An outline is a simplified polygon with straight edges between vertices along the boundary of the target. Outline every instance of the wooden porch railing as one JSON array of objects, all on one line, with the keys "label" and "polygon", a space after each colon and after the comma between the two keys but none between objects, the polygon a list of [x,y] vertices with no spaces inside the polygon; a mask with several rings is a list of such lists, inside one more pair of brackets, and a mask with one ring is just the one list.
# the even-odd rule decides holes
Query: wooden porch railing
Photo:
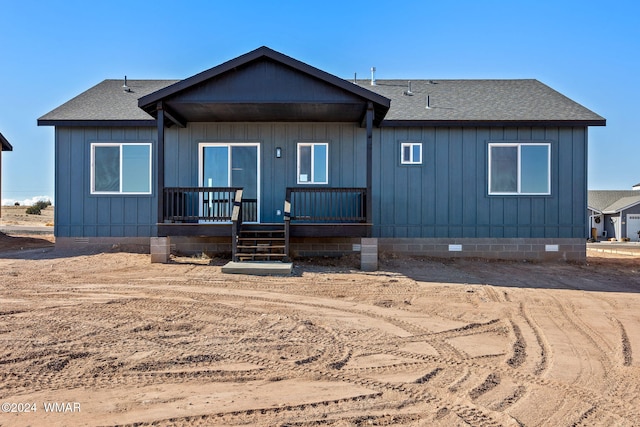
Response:
[{"label": "wooden porch railing", "polygon": [[338,188],[306,187],[289,187],[286,192],[285,207],[285,221],[288,217],[293,222],[328,223],[363,223],[367,222],[366,203],[367,192],[365,188]]},{"label": "wooden porch railing", "polygon": [[[236,194],[242,188],[236,187],[164,187],[164,201],[163,218],[165,222],[173,223],[177,222],[196,223],[201,221],[214,222],[231,222]],[[257,221],[257,201],[253,199],[243,199],[242,220],[246,222],[252,222]]]}]

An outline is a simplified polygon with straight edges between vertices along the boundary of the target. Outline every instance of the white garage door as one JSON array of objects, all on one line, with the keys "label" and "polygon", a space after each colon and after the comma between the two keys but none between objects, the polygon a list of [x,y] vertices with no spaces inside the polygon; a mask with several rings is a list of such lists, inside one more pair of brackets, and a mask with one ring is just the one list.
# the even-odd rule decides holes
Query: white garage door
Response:
[{"label": "white garage door", "polygon": [[627,234],[626,232],[627,237],[631,239],[631,241],[639,241],[638,231],[640,230],[640,214],[628,214],[627,217]]}]

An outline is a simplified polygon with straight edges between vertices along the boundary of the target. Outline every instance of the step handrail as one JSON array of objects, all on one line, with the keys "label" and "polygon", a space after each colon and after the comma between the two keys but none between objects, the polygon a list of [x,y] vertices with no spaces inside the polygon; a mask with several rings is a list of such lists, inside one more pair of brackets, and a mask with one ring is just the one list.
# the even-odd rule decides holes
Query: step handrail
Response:
[{"label": "step handrail", "polygon": [[284,251],[285,255],[285,261],[290,261],[289,252],[290,247],[289,236],[290,232],[291,210],[291,204],[290,199],[291,195],[290,191],[287,191],[285,200],[284,205],[284,231],[285,247]]},{"label": "step handrail", "polygon": [[232,241],[232,258],[233,262],[238,261],[237,254],[238,238],[242,224],[242,197],[243,189],[236,190],[235,197],[233,203],[233,207],[231,219],[232,221],[232,231],[231,235]]}]

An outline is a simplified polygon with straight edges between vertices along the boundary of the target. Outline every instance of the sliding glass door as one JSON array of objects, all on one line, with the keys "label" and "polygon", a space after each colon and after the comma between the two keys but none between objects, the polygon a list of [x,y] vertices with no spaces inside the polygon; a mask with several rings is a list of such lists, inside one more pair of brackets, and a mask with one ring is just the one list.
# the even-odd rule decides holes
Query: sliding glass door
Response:
[{"label": "sliding glass door", "polygon": [[[259,222],[260,203],[259,205],[260,192],[259,178],[260,174],[259,155],[259,143],[201,143],[199,148],[200,180],[199,185],[205,187],[243,187],[243,222]],[[200,203],[203,208],[220,209],[223,207],[217,207],[215,199],[211,197],[207,202]]]}]

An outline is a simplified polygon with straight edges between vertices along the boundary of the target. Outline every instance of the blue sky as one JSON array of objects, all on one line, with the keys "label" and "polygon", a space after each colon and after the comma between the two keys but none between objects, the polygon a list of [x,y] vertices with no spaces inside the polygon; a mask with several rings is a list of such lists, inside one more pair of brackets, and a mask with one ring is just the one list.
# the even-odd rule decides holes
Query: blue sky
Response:
[{"label": "blue sky", "polygon": [[183,79],[264,45],[343,78],[368,77],[371,65],[377,68],[376,78],[436,79],[457,78],[536,78],[606,118],[608,126],[589,129],[589,189],[628,189],[640,181],[640,141],[636,124],[640,119],[640,2],[629,0],[607,2],[587,0],[457,1],[306,1],[135,1],[80,1],[0,0],[2,19],[0,27],[0,131],[13,146],[15,151],[3,154],[2,181],[2,204],[38,197],[53,197],[53,127],[37,127],[37,118],[106,78],[157,79]]}]

